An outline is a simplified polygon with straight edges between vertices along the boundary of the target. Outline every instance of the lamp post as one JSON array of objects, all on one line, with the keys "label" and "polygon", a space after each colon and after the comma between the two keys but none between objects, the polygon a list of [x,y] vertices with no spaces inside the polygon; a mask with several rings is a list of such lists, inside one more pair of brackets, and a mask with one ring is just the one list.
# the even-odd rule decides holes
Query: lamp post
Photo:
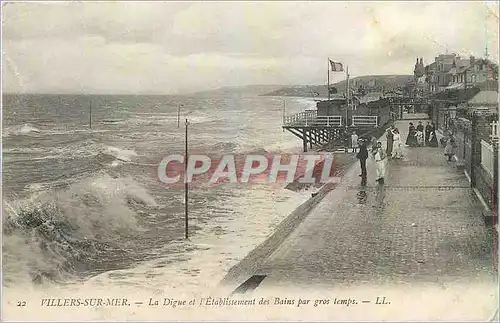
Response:
[{"label": "lamp post", "polygon": [[184,105],[180,104],[178,106],[177,121],[178,129],[180,126],[180,113],[181,107]]}]

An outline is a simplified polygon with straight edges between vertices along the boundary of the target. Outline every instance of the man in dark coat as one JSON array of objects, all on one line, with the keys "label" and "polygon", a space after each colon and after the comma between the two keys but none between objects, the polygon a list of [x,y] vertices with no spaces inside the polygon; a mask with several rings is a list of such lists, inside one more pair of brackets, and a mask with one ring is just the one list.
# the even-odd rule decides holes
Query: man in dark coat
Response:
[{"label": "man in dark coat", "polygon": [[386,134],[387,142],[386,153],[389,159],[392,155],[393,143],[393,136],[392,127],[388,129],[387,128]]},{"label": "man in dark coat", "polygon": [[361,174],[359,176],[363,178],[364,179],[366,179],[367,175],[366,165],[366,161],[369,155],[368,153],[366,141],[364,140],[360,140],[359,145],[359,152],[357,153],[357,157],[360,161]]},{"label": "man in dark coat", "polygon": [[428,145],[431,147],[438,147],[438,142],[436,134],[436,129],[434,123],[432,123],[431,126],[429,137]]}]

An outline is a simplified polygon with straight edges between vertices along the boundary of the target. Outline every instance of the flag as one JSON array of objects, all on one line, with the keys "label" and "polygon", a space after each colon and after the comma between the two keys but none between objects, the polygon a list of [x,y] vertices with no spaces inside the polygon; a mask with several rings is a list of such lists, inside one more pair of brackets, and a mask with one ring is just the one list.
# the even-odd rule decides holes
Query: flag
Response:
[{"label": "flag", "polygon": [[342,63],[331,61],[333,60],[329,60],[331,67],[331,71],[337,72],[341,72],[344,71]]}]

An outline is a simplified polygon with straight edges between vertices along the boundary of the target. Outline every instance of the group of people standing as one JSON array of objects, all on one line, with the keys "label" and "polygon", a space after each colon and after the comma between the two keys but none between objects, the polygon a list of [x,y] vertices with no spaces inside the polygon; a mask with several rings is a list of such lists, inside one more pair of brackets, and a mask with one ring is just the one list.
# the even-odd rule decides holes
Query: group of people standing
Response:
[{"label": "group of people standing", "polygon": [[[384,182],[385,173],[388,159],[403,159],[403,143],[399,129],[392,125],[386,132],[387,145],[385,151],[382,147],[382,143],[373,138],[371,144],[371,157],[376,163],[376,181],[380,183]],[[411,121],[409,124],[409,131],[405,144],[412,147],[425,146],[434,147],[438,147],[438,142],[436,134],[436,126],[432,123],[428,122],[425,128],[420,120],[416,128]],[[367,176],[366,165],[366,161],[370,155],[368,148],[369,140],[358,137],[354,131],[351,137],[351,143],[353,148],[353,152],[357,152],[357,157],[360,161],[361,171],[360,177],[365,181]],[[449,147],[445,151],[446,157],[453,153],[452,147],[455,147],[453,139]],[[359,152],[356,151],[359,147]]]},{"label": "group of people standing", "polygon": [[436,128],[434,123],[427,122],[425,129],[421,121],[419,121],[417,126],[415,127],[411,121],[409,124],[408,136],[405,144],[411,147],[425,146],[434,147],[438,147],[438,143],[436,133]]}]

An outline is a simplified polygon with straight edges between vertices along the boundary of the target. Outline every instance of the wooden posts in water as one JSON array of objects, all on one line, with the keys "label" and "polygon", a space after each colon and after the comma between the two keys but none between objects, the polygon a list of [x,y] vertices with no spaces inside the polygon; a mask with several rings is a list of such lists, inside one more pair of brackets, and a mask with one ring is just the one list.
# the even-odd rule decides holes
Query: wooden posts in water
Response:
[{"label": "wooden posts in water", "polygon": [[185,184],[184,191],[185,197],[184,195],[185,217],[185,239],[188,239],[188,187],[187,171],[188,159],[188,119],[186,119],[185,122],[185,151],[184,172],[184,180]]},{"label": "wooden posts in water", "polygon": [[92,128],[92,101],[90,101],[89,108],[89,126],[91,130]]},{"label": "wooden posts in water", "polygon": [[[283,114],[282,119],[283,119],[282,121],[284,125],[286,122],[286,100],[283,100]],[[285,132],[285,130],[283,127],[283,132]]]},{"label": "wooden posts in water", "polygon": [[177,125],[179,129],[180,126],[180,112],[181,106],[179,103],[178,107],[177,120]]}]

